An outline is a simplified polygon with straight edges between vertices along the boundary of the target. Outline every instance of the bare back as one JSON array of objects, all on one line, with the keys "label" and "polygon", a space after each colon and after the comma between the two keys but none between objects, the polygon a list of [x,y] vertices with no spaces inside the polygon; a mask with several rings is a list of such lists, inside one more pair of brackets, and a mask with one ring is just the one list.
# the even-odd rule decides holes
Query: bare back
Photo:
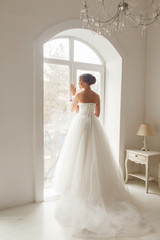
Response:
[{"label": "bare back", "polygon": [[97,104],[95,106],[95,114],[98,118],[100,114],[100,99],[99,95],[90,89],[89,90],[85,90],[81,92],[76,95],[77,102],[84,103],[93,103]]}]

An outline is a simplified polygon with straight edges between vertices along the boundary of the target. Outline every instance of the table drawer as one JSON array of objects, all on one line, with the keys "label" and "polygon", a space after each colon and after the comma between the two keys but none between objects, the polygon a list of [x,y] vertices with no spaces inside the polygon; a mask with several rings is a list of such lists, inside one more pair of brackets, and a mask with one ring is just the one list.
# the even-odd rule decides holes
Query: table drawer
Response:
[{"label": "table drawer", "polygon": [[145,162],[146,160],[145,156],[139,154],[133,153],[130,152],[128,156],[129,159],[134,161],[141,162]]}]

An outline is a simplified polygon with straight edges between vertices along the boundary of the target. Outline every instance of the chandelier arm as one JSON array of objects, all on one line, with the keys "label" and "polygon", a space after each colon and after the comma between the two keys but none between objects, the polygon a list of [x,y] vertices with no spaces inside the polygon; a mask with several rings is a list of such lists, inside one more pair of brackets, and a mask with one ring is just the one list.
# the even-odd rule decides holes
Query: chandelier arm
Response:
[{"label": "chandelier arm", "polygon": [[[156,21],[158,17],[157,15],[154,19],[146,19],[145,22],[143,22],[139,25],[146,26],[153,24],[155,21],[156,23]],[[147,22],[148,21],[150,22]]]},{"label": "chandelier arm", "polygon": [[[96,17],[92,17],[92,16],[88,14],[88,8],[86,3],[84,6],[86,14],[85,14],[88,21],[92,21],[93,18],[95,22],[96,21],[100,24],[110,24],[108,23],[112,24],[112,22],[114,22],[117,18],[119,15],[119,9],[115,16],[111,17],[112,18],[104,21],[99,20],[97,21]],[[100,7],[98,7],[98,8],[94,14],[95,16],[96,14],[99,10]]]},{"label": "chandelier arm", "polygon": [[[140,26],[150,25],[155,22],[156,22],[156,21],[159,16],[158,13],[154,18],[142,19],[139,24],[135,25],[138,26],[139,26],[142,25]],[[130,12],[129,14],[129,18],[130,16],[132,21],[137,21],[135,20],[139,17],[134,15]]]},{"label": "chandelier arm", "polygon": [[104,23],[108,24],[106,23],[114,22],[115,20],[119,15],[118,11],[115,16],[114,16],[110,19],[104,21],[100,21],[98,22],[103,24]]}]

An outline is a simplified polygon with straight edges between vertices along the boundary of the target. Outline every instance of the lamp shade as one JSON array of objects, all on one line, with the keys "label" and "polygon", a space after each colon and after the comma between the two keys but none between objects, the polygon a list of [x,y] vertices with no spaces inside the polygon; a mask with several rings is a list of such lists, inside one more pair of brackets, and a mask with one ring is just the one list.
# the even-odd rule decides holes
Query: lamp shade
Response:
[{"label": "lamp shade", "polygon": [[150,124],[144,123],[146,124],[141,124],[138,130],[137,135],[142,136],[153,136],[153,132]]}]

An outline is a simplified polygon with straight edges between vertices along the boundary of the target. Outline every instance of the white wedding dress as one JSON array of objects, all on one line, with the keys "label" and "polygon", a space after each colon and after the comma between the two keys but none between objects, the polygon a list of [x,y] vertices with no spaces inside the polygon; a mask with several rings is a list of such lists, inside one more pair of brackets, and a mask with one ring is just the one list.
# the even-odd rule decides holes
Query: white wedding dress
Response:
[{"label": "white wedding dress", "polygon": [[108,141],[103,128],[98,118],[94,114],[95,103],[79,103],[79,112],[74,119],[69,130],[58,161],[55,172],[55,189],[61,196],[56,205],[55,214],[56,218],[61,224],[69,229],[71,235],[86,238],[106,238],[118,236],[118,237],[139,236],[148,232],[151,228],[144,221],[141,215],[135,206],[131,202],[129,194],[125,188],[123,178],[118,169],[111,153]]}]

